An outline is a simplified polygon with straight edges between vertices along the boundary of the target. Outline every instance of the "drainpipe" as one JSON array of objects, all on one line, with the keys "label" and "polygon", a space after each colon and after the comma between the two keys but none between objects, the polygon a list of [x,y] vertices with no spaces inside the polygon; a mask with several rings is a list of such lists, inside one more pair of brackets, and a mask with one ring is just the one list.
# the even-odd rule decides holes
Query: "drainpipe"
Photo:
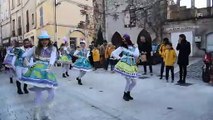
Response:
[{"label": "drainpipe", "polygon": [[[21,37],[22,35],[22,40],[25,40],[24,39],[24,17],[23,8],[24,10],[23,0],[21,0],[21,5],[22,17],[21,16],[22,20],[21,25],[22,23],[21,27],[22,25],[22,31],[21,29],[22,34]],[[24,41],[22,41],[22,42],[23,42]]]},{"label": "drainpipe", "polygon": [[10,45],[12,34],[12,17],[10,4],[10,0],[8,0],[9,2],[8,1],[9,5],[9,14],[10,18],[9,16],[10,20],[10,32],[9,45]]}]

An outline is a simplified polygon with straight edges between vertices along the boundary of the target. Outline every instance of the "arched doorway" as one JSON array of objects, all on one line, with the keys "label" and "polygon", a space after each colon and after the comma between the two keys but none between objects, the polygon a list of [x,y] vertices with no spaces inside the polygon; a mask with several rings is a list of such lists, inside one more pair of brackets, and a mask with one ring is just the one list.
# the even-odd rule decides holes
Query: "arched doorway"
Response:
[{"label": "arched doorway", "polygon": [[80,40],[83,38],[85,38],[85,34],[81,31],[79,30],[75,30],[71,32],[69,36],[70,38],[70,44],[71,48],[75,48],[80,45]]},{"label": "arched doorway", "polygon": [[139,33],[137,40],[137,44],[140,45],[141,44],[140,39],[141,36],[144,36],[147,42],[149,42],[151,46],[152,40],[150,33],[144,29]]},{"label": "arched doorway", "polygon": [[213,31],[211,34],[210,32],[207,36],[207,41],[206,45],[208,45],[206,47],[207,51],[213,51]]},{"label": "arched doorway", "polygon": [[116,46],[117,47],[121,46],[122,42],[122,38],[120,34],[121,33],[115,32],[113,35],[111,40],[112,44]]}]

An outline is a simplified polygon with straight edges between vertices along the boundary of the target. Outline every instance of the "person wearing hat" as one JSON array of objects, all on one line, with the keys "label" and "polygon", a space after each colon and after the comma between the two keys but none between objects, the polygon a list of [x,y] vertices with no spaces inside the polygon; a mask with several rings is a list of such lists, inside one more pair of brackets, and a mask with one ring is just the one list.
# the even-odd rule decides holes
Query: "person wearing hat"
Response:
[{"label": "person wearing hat", "polygon": [[80,49],[75,51],[74,56],[76,56],[78,58],[73,65],[73,68],[78,70],[80,71],[79,76],[75,79],[77,80],[79,85],[83,85],[81,79],[86,73],[88,71],[92,71],[93,68],[88,59],[88,58],[90,55],[90,50],[89,52],[86,48],[86,43],[83,39],[80,43]]},{"label": "person wearing hat", "polygon": [[[124,92],[123,99],[126,101],[133,100],[133,97],[131,97],[130,93],[135,86],[136,84],[136,80],[134,79],[139,77],[138,70],[136,63],[136,61],[139,56],[139,52],[138,48],[134,46],[130,39],[130,36],[126,34],[122,37],[124,38],[122,42],[123,42],[121,47],[119,47],[114,51],[112,52],[112,56],[117,59],[119,59],[119,61],[115,66],[114,71],[124,76],[126,80],[126,86]],[[120,58],[120,54],[122,53],[122,55]]]},{"label": "person wearing hat", "polygon": [[61,45],[59,53],[60,57],[58,61],[60,63],[62,63],[63,70],[62,77],[64,78],[69,77],[68,70],[69,72],[69,68],[72,62],[72,59],[70,55],[71,50],[68,44],[68,39],[65,37],[63,38],[64,44]]},{"label": "person wearing hat", "polygon": [[[30,59],[32,62],[31,58],[23,59],[22,56],[26,51],[27,53],[30,48],[31,43],[30,43],[29,39],[25,39],[23,42],[23,46],[19,47],[16,47],[14,51],[15,54],[17,58],[16,59],[15,64],[15,68],[17,79],[16,83],[17,91],[18,94],[23,94],[23,92],[21,86],[22,86],[20,81],[19,81],[24,73],[26,73],[28,69],[27,65],[30,64]],[[27,94],[29,93],[27,88],[27,84],[24,84],[23,87],[24,93]]]},{"label": "person wearing hat", "polygon": [[[27,52],[26,52],[21,56],[24,58],[33,56],[34,62],[34,64],[30,65],[30,67],[28,71],[22,76],[21,81],[27,84],[34,86],[33,88],[30,88],[30,90],[35,92],[35,103],[34,120],[40,120],[40,118],[45,119],[43,120],[48,120],[50,119],[49,112],[50,109],[55,95],[54,90],[58,85],[55,74],[51,72],[52,67],[54,64],[56,60],[57,49],[51,44],[50,37],[46,31],[42,31],[41,35],[38,37],[39,41],[38,40],[38,45],[32,48]],[[44,105],[42,102],[42,95],[43,91],[47,91],[48,92],[48,96],[46,101]],[[41,111],[42,110],[43,115],[41,116],[40,117]]]}]

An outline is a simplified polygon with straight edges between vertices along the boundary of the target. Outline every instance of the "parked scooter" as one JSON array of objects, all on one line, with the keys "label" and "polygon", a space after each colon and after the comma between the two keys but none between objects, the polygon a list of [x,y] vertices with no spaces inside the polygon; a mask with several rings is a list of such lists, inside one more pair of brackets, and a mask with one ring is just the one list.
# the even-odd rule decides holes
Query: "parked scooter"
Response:
[{"label": "parked scooter", "polygon": [[209,82],[213,81],[213,51],[209,52],[208,52],[205,50],[204,49],[205,53],[203,60],[204,64],[202,68],[202,80],[207,83],[211,83]]}]

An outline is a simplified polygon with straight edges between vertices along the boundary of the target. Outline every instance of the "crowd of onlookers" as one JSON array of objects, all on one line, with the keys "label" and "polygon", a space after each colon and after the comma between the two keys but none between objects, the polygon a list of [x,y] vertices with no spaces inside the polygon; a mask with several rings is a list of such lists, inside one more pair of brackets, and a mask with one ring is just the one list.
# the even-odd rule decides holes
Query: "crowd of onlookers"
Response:
[{"label": "crowd of onlookers", "polygon": [[[164,78],[163,77],[164,70],[166,70],[166,78],[168,81],[169,71],[171,71],[172,81],[173,82],[174,80],[174,65],[176,61],[179,66],[180,70],[180,78],[179,83],[185,83],[185,81],[187,73],[187,66],[189,62],[188,58],[191,52],[190,43],[186,40],[186,36],[182,33],[179,37],[179,42],[175,49],[179,51],[179,53],[178,57],[175,56],[177,56],[173,47],[171,43],[168,38],[164,38],[161,43],[160,48],[157,52],[160,54],[162,61],[161,59],[161,64],[160,79]],[[111,54],[116,48],[116,46],[112,44],[113,43],[105,41],[104,40],[102,45],[97,44],[95,41],[92,41],[88,48],[90,52],[89,60],[95,71],[96,70],[100,68],[105,68],[103,69],[108,70],[108,67],[110,64],[111,68],[109,69],[113,72],[114,67],[118,61],[118,60],[112,57]],[[152,60],[153,53],[151,40],[147,40],[144,36],[140,36],[138,41],[137,42],[137,46],[139,50],[140,54],[140,55],[137,62],[142,63],[144,70],[142,74],[145,75],[147,74],[147,65],[149,68],[150,75],[153,75]],[[0,46],[0,69],[4,68],[2,63],[6,54],[6,47]],[[74,63],[77,58],[73,55],[76,49],[77,49],[81,48],[77,46],[76,48],[71,48],[70,56],[72,57],[72,62]],[[57,46],[57,42],[56,42],[52,44],[57,48],[59,54],[60,47]],[[70,66],[71,70],[72,66]]]},{"label": "crowd of onlookers", "polygon": [[97,44],[93,41],[89,47],[90,51],[90,57],[89,59],[94,68],[94,70],[97,70],[99,68],[105,68],[103,69],[108,70],[109,63],[111,67],[111,71],[113,71],[113,67],[115,66],[117,60],[111,57],[111,53],[115,50],[116,47],[111,43],[107,43],[107,41],[104,41],[102,45],[99,45]]}]

